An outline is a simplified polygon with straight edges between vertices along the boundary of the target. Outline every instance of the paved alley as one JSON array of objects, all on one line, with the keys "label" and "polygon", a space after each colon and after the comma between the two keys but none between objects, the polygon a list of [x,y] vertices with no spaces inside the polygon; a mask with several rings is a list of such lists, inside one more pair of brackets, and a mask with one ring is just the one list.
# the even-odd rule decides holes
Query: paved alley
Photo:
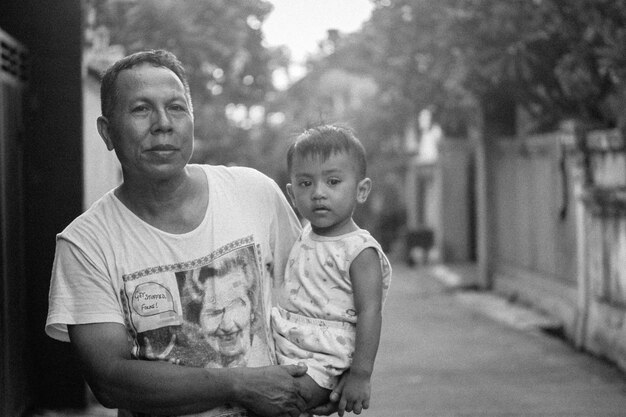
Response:
[{"label": "paved alley", "polygon": [[395,416],[399,417],[506,416],[626,416],[626,377],[612,365],[574,349],[563,341],[538,331],[523,330],[487,314],[480,298],[493,296],[472,292],[468,299],[463,292],[451,291],[424,269],[410,269],[396,262],[394,266],[394,277],[385,310],[384,327],[373,384],[372,405],[365,415],[372,417]]}]

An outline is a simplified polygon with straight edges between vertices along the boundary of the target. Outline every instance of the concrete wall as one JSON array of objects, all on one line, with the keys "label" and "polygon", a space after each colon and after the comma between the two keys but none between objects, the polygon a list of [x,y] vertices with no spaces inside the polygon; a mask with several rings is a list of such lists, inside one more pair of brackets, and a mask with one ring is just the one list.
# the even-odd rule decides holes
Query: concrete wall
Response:
[{"label": "concrete wall", "polygon": [[84,198],[83,207],[86,209],[110,189],[121,183],[121,167],[113,151],[108,151],[97,130],[96,120],[100,115],[100,96],[99,92],[100,84],[99,79],[88,71],[83,78],[83,114],[84,150],[83,155],[84,177]]},{"label": "concrete wall", "polygon": [[441,176],[440,182],[442,190],[439,210],[440,214],[439,221],[441,258],[444,262],[453,263],[475,261],[475,230],[474,217],[475,213],[473,163],[471,144],[467,139],[444,139],[439,147],[439,172]]},{"label": "concrete wall", "polygon": [[[404,181],[404,195],[406,199],[407,227],[409,231],[426,229],[434,232],[434,242],[426,260],[430,262],[463,263],[476,261],[476,234],[475,225],[474,172],[472,143],[467,139],[455,139],[443,138],[438,142],[436,156],[424,160],[419,153],[408,160]],[[422,261],[416,254],[418,263]]]}]

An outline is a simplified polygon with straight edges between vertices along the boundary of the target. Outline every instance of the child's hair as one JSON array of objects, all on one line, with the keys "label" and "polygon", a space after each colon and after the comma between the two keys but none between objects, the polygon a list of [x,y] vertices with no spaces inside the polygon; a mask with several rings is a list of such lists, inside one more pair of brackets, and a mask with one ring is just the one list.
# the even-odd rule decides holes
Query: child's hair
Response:
[{"label": "child's hair", "polygon": [[320,125],[306,130],[296,138],[289,148],[287,154],[287,167],[289,175],[292,173],[293,161],[295,155],[302,157],[307,157],[311,156],[320,158],[324,161],[328,159],[332,154],[345,152],[352,157],[356,167],[356,172],[360,180],[366,177],[366,162],[365,149],[352,130],[348,128],[334,125]]}]

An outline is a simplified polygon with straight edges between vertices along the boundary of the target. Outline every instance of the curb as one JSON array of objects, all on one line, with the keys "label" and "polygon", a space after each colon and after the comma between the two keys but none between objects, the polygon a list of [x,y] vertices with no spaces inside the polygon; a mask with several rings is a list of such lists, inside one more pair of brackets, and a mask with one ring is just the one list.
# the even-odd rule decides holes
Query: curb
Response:
[{"label": "curb", "polygon": [[476,279],[476,265],[468,264],[448,266],[440,264],[425,267],[426,273],[435,278],[448,289],[455,292],[455,298],[461,302],[464,306],[505,325],[524,331],[539,331],[557,334],[562,330],[563,324],[558,320],[526,306],[511,301],[494,293],[480,289]]}]

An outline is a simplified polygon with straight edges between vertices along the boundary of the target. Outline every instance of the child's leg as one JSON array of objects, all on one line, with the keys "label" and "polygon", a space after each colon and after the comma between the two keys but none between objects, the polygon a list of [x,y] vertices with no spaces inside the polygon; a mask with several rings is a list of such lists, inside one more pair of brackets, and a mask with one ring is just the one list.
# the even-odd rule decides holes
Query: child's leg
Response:
[{"label": "child's leg", "polygon": [[302,392],[310,394],[310,398],[307,403],[307,409],[315,408],[316,407],[328,403],[331,390],[324,388],[320,386],[307,374],[301,378],[300,382],[302,387]]}]

